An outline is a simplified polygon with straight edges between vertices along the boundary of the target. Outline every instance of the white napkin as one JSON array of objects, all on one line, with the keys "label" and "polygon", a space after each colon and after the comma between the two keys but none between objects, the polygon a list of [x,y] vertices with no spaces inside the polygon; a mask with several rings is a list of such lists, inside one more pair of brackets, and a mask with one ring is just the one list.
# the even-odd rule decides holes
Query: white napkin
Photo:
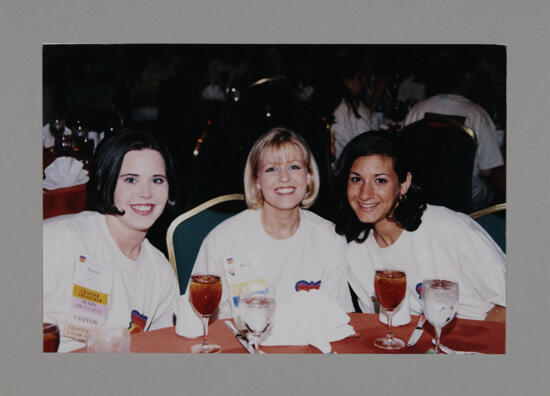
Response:
[{"label": "white napkin", "polygon": [[51,190],[78,185],[86,183],[89,179],[87,171],[83,169],[83,164],[82,162],[71,157],[58,157],[44,170],[45,178],[43,181],[43,189]]},{"label": "white napkin", "polygon": [[221,101],[225,100],[225,94],[220,87],[214,84],[209,85],[203,89],[202,94],[203,99],[210,100],[221,100]]},{"label": "white napkin", "polygon": [[179,296],[177,300],[176,315],[176,323],[175,330],[178,335],[188,338],[195,338],[203,335],[202,319],[196,314],[191,305],[188,296],[184,294]]},{"label": "white napkin", "polygon": [[336,341],[346,338],[354,333],[353,327],[348,324],[350,320],[349,316],[341,309],[339,305],[324,292],[313,289],[309,291],[300,291],[285,303],[276,306],[272,328],[265,340],[260,344],[265,345],[311,345],[328,354],[331,350],[330,342]]}]

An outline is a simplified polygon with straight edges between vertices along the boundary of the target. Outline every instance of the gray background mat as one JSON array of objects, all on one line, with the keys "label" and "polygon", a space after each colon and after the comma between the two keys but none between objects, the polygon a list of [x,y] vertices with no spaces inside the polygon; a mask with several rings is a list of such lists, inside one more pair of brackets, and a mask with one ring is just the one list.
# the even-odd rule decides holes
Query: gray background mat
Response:
[{"label": "gray background mat", "polygon": [[[550,134],[547,125],[549,102],[549,6],[547,1],[414,1],[311,1],[297,5],[292,1],[128,1],[3,1],[0,7],[1,77],[0,82],[1,135],[0,170],[2,177],[0,304],[3,319],[0,346],[0,395],[71,395],[218,394],[228,395],[361,394],[465,394],[534,395],[547,393],[549,340],[550,270],[546,258],[549,251],[544,226],[550,223],[548,205]],[[42,355],[40,337],[42,272],[41,193],[41,123],[42,119],[41,54],[43,43],[402,43],[506,44],[508,49],[508,257],[508,297],[507,354],[499,356],[463,357],[346,355],[317,356],[281,356],[101,355]]]}]

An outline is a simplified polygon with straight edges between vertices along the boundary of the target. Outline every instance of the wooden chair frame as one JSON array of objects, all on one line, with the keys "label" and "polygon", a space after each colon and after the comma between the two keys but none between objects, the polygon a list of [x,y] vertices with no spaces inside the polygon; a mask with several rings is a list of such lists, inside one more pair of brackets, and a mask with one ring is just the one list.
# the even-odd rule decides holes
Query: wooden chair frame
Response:
[{"label": "wooden chair frame", "polygon": [[507,209],[507,204],[505,203],[501,203],[470,213],[469,215],[471,218],[476,219],[482,217],[486,215],[505,210]]},{"label": "wooden chair frame", "polygon": [[178,277],[173,238],[174,233],[179,224],[201,212],[210,208],[223,202],[235,200],[244,200],[245,198],[243,194],[227,194],[211,199],[180,215],[173,220],[167,230],[166,236],[166,240],[170,264],[171,264],[177,277]]}]

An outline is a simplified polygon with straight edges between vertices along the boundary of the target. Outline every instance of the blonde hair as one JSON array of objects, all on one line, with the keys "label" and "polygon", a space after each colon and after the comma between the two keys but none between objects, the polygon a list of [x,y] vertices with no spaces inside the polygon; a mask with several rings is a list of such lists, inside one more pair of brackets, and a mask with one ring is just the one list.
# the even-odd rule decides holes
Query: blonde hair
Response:
[{"label": "blonde hair", "polygon": [[270,149],[276,152],[296,148],[300,151],[303,157],[303,161],[307,168],[307,172],[311,175],[310,183],[307,187],[307,191],[299,207],[308,208],[313,204],[317,197],[320,185],[318,168],[312,153],[305,141],[293,131],[280,127],[270,130],[259,138],[252,147],[247,159],[243,179],[244,183],[245,197],[248,208],[256,210],[263,207],[264,201],[262,193],[257,187],[256,183],[258,176],[258,165],[262,155],[266,150]]}]

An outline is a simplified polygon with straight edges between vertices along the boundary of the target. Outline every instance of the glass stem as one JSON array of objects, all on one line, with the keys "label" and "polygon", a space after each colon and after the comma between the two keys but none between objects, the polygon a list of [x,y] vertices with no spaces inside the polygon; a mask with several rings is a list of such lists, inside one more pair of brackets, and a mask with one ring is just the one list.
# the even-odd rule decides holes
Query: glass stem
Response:
[{"label": "glass stem", "polygon": [[391,329],[392,327],[392,321],[393,311],[386,310],[387,318],[388,318],[387,325],[387,332],[386,339],[390,340],[393,339],[393,334]]},{"label": "glass stem", "polygon": [[253,345],[255,353],[257,354],[261,353],[259,351],[259,347],[258,343],[259,337],[251,333],[249,333],[252,339],[252,341],[251,341]]},{"label": "glass stem", "polygon": [[203,345],[208,345],[208,339],[207,341],[208,333],[208,328],[209,316],[202,316],[203,332]]},{"label": "glass stem", "polygon": [[441,328],[434,327],[436,335],[436,339],[435,352],[436,354],[441,353],[439,348],[441,332]]}]

